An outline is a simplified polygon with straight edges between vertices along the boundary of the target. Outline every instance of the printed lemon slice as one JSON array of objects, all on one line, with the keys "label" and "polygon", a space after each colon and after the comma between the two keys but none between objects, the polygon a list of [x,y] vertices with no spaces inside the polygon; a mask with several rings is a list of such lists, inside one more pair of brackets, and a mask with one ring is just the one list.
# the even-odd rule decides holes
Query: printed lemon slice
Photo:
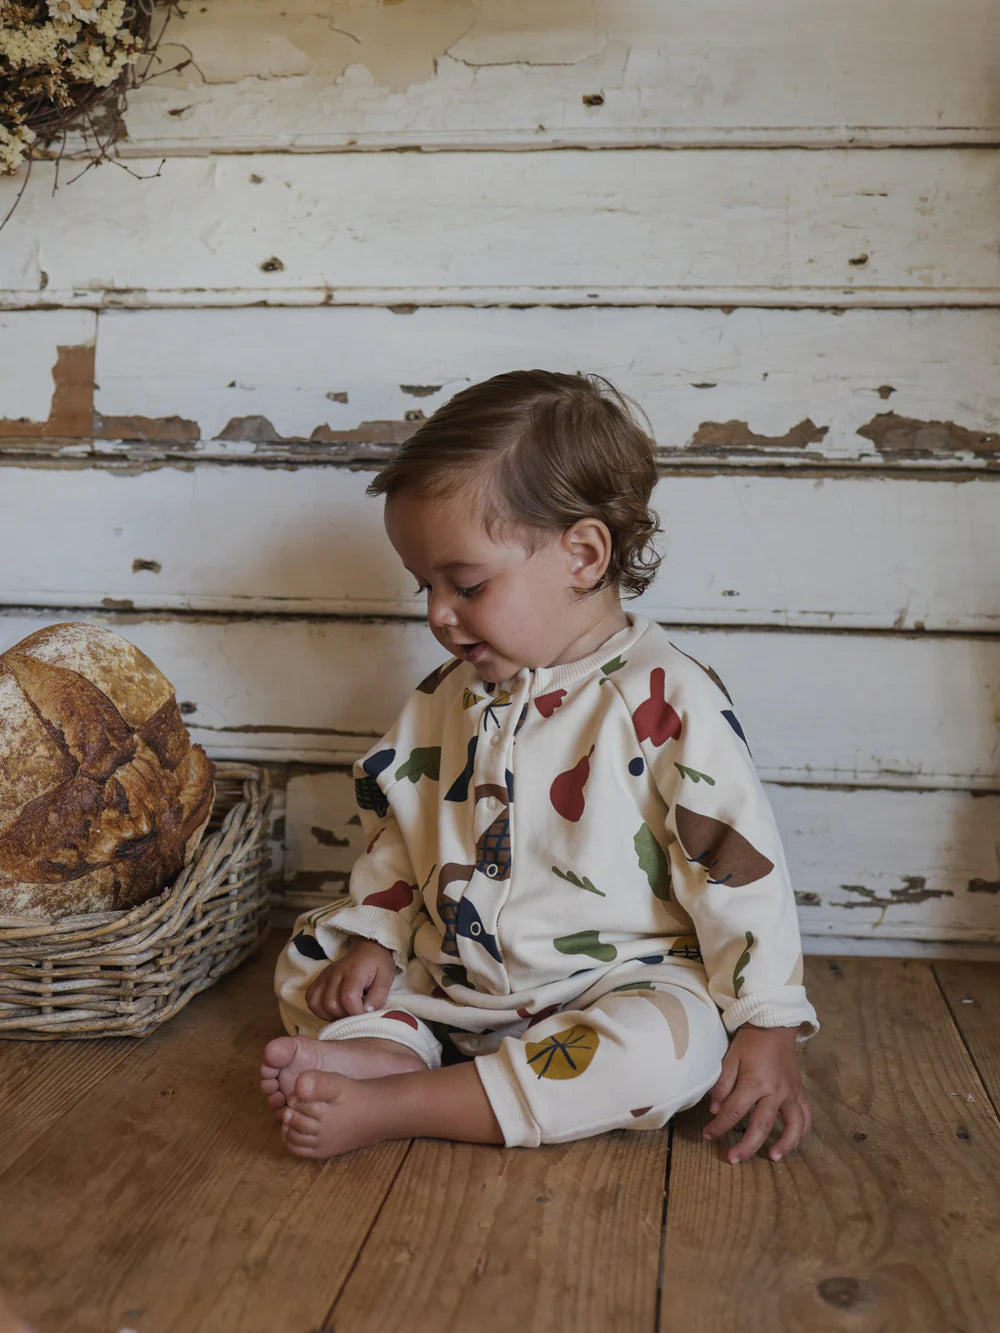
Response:
[{"label": "printed lemon slice", "polygon": [[540,1042],[525,1042],[526,1056],[529,1064],[539,1077],[560,1080],[576,1078],[587,1069],[598,1047],[600,1039],[597,1031],[588,1025],[576,1025],[557,1032]]}]

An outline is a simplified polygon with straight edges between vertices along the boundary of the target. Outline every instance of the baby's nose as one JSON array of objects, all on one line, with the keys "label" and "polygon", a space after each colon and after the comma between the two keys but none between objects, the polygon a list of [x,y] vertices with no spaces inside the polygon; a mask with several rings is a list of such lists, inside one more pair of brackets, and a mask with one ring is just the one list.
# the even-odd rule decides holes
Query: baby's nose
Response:
[{"label": "baby's nose", "polygon": [[445,594],[440,593],[436,594],[428,593],[427,617],[429,625],[433,628],[441,628],[458,624],[458,618],[451,601]]}]

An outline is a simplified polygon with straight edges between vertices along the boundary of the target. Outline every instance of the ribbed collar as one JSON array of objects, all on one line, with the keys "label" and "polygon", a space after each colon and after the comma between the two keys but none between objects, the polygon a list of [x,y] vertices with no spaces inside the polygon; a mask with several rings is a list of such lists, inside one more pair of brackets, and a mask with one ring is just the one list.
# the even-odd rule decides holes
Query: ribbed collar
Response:
[{"label": "ribbed collar", "polygon": [[646,618],[633,613],[625,612],[629,624],[611,636],[594,652],[574,661],[545,668],[524,668],[509,682],[503,682],[509,686],[526,687],[531,696],[568,686],[584,679],[630,648],[644,633],[650,624]]}]

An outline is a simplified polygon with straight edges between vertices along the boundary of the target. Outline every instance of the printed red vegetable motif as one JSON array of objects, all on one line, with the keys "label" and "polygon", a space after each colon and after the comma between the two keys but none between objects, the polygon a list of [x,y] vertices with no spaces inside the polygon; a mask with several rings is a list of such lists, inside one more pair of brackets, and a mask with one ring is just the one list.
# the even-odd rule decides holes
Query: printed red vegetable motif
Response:
[{"label": "printed red vegetable motif", "polygon": [[658,746],[670,739],[676,739],[681,733],[681,718],[665,698],[665,671],[661,668],[654,668],[650,674],[650,696],[637,707],[633,715],[633,722],[637,737],[641,741],[648,739]]},{"label": "printed red vegetable motif", "polygon": [[363,899],[363,905],[373,905],[392,911],[401,911],[412,904],[414,894],[417,890],[417,884],[409,884],[403,880],[399,880],[389,888],[369,895]]},{"label": "printed red vegetable motif", "polygon": [[569,821],[576,822],[582,817],[585,807],[584,788],[590,776],[590,758],[596,748],[592,745],[588,753],[581,758],[574,767],[558,775],[553,781],[550,788],[550,800],[556,812]]},{"label": "printed red vegetable motif", "polygon": [[415,1030],[418,1030],[418,1024],[416,1019],[411,1015],[403,1011],[386,1011],[383,1015],[384,1018],[404,1022]]},{"label": "printed red vegetable motif", "polygon": [[534,703],[540,714],[548,719],[561,704],[567,693],[566,689],[560,689],[535,697]]}]

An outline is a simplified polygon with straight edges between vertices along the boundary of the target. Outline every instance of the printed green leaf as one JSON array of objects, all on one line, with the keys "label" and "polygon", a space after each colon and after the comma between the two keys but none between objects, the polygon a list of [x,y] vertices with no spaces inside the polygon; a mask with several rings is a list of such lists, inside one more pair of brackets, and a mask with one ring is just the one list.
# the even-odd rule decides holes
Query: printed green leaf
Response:
[{"label": "printed green leaf", "polygon": [[607,895],[604,892],[596,888],[587,876],[579,877],[572,871],[561,871],[557,866],[551,866],[553,873],[577,887],[602,897]]},{"label": "printed green leaf", "polygon": [[674,766],[683,777],[687,777],[696,783],[703,780],[710,786],[715,786],[715,779],[708,775],[681,764],[675,761]]},{"label": "printed green leaf", "polygon": [[734,995],[738,997],[745,979],[743,973],[750,959],[750,951],[755,942],[753,934],[747,930],[745,937],[747,946],[734,967],[733,980]]},{"label": "printed green leaf", "polygon": [[603,962],[612,962],[617,956],[617,949],[613,945],[600,942],[598,930],[586,930],[552,940],[555,948],[566,955],[584,954]]},{"label": "printed green leaf", "polygon": [[613,673],[623,668],[627,663],[627,659],[623,659],[620,655],[610,661],[601,668],[602,672],[602,677],[598,684],[603,685]]},{"label": "printed green leaf", "polygon": [[627,983],[614,988],[614,992],[633,991],[656,990],[651,982],[647,981],[637,981],[635,982]]},{"label": "printed green leaf", "polygon": [[461,985],[469,988],[470,984],[465,967],[459,964],[449,964],[441,968],[442,974],[441,978],[443,986]]},{"label": "printed green leaf", "polygon": [[671,893],[671,877],[669,864],[666,854],[647,825],[644,822],[632,840],[640,867],[646,875],[652,892],[660,901],[670,901]]},{"label": "printed green leaf", "polygon": [[439,780],[441,749],[440,745],[434,747],[419,747],[414,749],[407,760],[396,770],[396,780],[407,778],[415,784],[423,775],[435,781]]}]

